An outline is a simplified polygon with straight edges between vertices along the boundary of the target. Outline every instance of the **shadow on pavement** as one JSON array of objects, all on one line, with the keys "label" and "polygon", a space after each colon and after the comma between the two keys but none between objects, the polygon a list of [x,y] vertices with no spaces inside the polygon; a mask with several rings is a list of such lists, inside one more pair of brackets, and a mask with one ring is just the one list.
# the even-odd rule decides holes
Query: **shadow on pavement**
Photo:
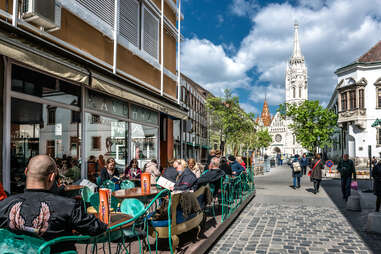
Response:
[{"label": "shadow on pavement", "polygon": [[[373,253],[381,253],[381,235],[367,233],[366,228],[367,218],[369,213],[374,211],[374,208],[370,209],[363,209],[359,212],[350,211],[346,210],[346,203],[342,200],[341,186],[340,179],[329,179],[327,180],[323,180],[321,185],[327,193],[329,197],[347,220],[354,229],[357,232],[364,242]],[[359,191],[369,189],[369,184],[367,180],[359,180]]]}]

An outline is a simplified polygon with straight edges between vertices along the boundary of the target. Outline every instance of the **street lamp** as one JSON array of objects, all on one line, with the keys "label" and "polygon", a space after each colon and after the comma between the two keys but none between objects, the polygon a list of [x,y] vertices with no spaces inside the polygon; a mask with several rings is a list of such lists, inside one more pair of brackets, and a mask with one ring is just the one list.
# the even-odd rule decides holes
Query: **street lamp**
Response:
[{"label": "street lamp", "polygon": [[317,152],[320,153],[320,136],[318,136],[317,139],[318,141]]}]

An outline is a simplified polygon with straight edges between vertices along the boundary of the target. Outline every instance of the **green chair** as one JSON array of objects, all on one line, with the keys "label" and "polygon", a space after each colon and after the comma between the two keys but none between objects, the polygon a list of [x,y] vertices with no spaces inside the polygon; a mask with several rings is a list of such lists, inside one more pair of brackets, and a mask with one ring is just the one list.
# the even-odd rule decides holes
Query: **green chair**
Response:
[{"label": "green chair", "polygon": [[128,180],[123,180],[125,181],[121,182],[120,187],[120,189],[130,189],[135,187],[135,184],[132,182]]},{"label": "green chair", "polygon": [[[99,211],[99,193],[94,193],[90,198],[90,205],[96,209],[96,211]],[[115,212],[118,208],[119,203],[118,199],[113,196],[111,196],[111,207]]]},{"label": "green chair", "polygon": [[121,204],[120,209],[121,212],[132,216],[133,217],[137,216],[139,214],[145,209],[144,205],[140,200],[136,199],[124,199]]},{"label": "green chair", "polygon": [[25,235],[21,235],[15,234],[5,229],[0,229],[0,253],[3,254],[15,253],[20,254],[28,254],[37,253],[46,254],[50,253],[50,248],[46,248],[43,252],[38,252],[39,247],[46,242],[39,238],[29,236]]},{"label": "green chair", "polygon": [[108,180],[104,181],[101,185],[100,188],[106,188],[111,190],[112,192],[115,191],[115,183],[110,180]]},{"label": "green chair", "polygon": [[101,184],[101,177],[99,176],[97,177],[96,178],[96,182],[97,186],[101,186],[102,182]]},{"label": "green chair", "polygon": [[81,189],[80,194],[81,192],[81,196],[84,204],[85,211],[87,208],[87,204],[90,203],[90,199],[93,194],[94,194],[91,190],[91,189],[86,186],[85,187]]}]

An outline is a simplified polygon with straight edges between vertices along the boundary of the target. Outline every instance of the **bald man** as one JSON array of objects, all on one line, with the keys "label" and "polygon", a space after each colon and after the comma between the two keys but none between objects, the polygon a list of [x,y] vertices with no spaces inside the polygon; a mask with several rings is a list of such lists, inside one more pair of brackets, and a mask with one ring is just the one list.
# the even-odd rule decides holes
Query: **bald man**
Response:
[{"label": "bald man", "polygon": [[[62,236],[67,236],[72,235],[73,230],[85,235],[96,235],[100,234],[106,230],[107,226],[92,215],[87,214],[84,210],[81,202],[54,194],[50,191],[55,182],[58,171],[55,163],[53,159],[46,155],[39,155],[32,158],[29,162],[25,171],[26,177],[26,189],[23,194],[14,195],[0,202],[0,227],[10,230],[16,233],[33,235],[44,239],[49,240]],[[53,246],[52,253],[61,252],[75,249],[74,243],[66,243]]]}]

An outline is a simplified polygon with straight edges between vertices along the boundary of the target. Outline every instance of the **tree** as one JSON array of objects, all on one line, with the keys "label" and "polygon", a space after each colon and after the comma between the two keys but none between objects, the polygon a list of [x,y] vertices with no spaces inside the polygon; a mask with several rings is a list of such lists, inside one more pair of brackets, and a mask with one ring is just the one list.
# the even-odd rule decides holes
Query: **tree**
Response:
[{"label": "tree", "polygon": [[300,104],[284,104],[280,105],[279,110],[282,116],[291,119],[292,123],[289,127],[293,130],[297,142],[301,144],[304,148],[310,151],[316,151],[317,148],[326,146],[331,147],[332,145],[332,141],[331,137],[335,130],[335,127],[337,123],[337,116],[334,112],[319,105],[319,101],[311,101],[307,100]]},{"label": "tree", "polygon": [[254,132],[253,124],[255,124],[254,117],[248,114],[240,108],[239,103],[239,97],[233,96],[231,90],[226,89],[223,97],[208,97],[207,102],[208,113],[211,121],[210,125],[210,129],[218,132],[220,139],[220,143],[228,144],[232,146],[234,151],[234,154],[237,155],[248,134]]}]

